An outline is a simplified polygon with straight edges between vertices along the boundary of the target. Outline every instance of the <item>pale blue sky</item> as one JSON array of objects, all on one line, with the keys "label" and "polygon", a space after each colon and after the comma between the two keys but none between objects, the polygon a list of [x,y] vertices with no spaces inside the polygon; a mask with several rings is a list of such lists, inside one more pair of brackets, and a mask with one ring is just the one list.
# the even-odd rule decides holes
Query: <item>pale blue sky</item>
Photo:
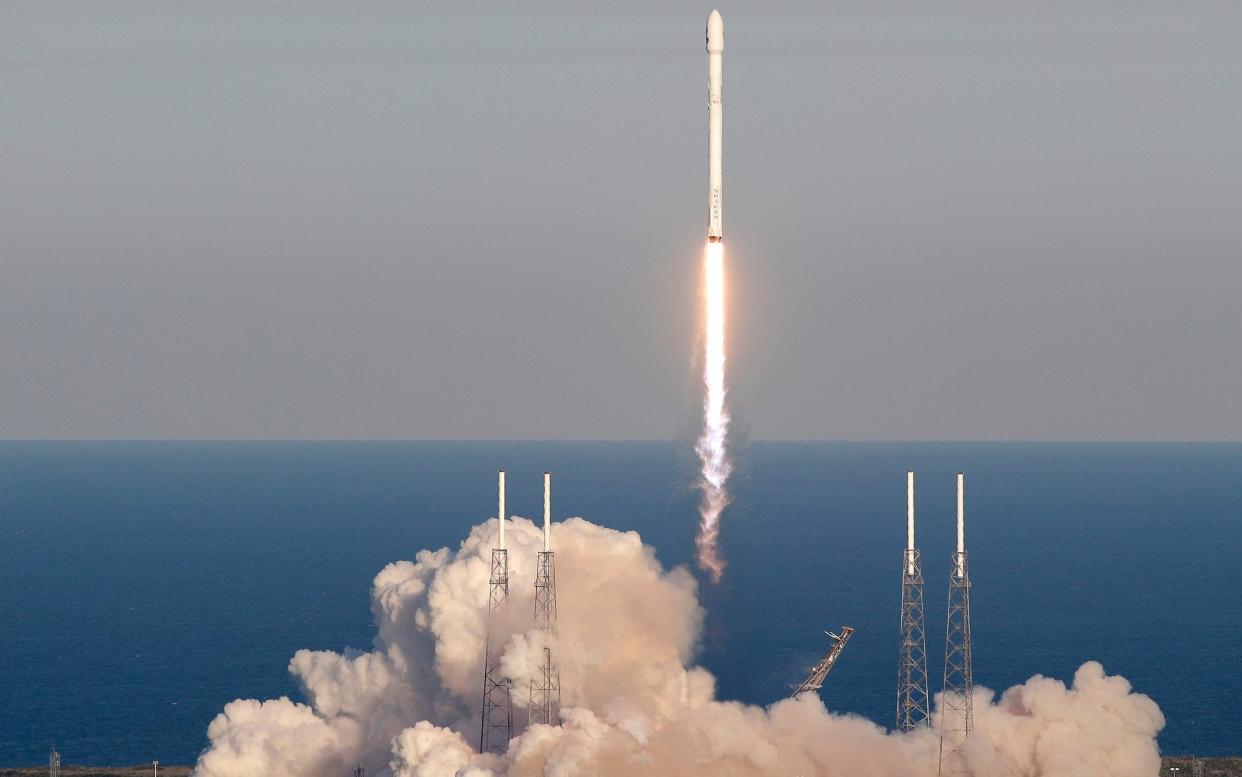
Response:
[{"label": "pale blue sky", "polygon": [[[0,438],[665,438],[694,424],[692,355],[705,204],[705,56],[702,30],[707,4],[525,4],[111,2],[2,2],[0,10]],[[1232,2],[720,3],[728,31],[725,59],[725,208],[734,399],[754,438],[913,439],[1242,439],[1242,305],[1242,5]]]}]

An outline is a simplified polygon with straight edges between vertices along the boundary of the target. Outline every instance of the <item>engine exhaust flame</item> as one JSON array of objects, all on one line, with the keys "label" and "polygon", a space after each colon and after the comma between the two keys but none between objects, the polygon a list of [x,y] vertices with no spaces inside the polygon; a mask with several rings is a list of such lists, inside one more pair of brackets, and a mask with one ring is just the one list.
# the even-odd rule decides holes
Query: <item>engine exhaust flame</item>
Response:
[{"label": "engine exhaust flame", "polygon": [[696,445],[696,452],[701,462],[699,485],[702,495],[700,506],[700,526],[696,541],[699,565],[717,584],[721,579],[726,563],[718,548],[720,515],[731,499],[726,485],[734,467],[727,448],[730,419],[726,401],[725,364],[725,320],[723,243],[714,241],[708,242],[705,253],[705,285],[706,305],[704,371],[704,426]]}]

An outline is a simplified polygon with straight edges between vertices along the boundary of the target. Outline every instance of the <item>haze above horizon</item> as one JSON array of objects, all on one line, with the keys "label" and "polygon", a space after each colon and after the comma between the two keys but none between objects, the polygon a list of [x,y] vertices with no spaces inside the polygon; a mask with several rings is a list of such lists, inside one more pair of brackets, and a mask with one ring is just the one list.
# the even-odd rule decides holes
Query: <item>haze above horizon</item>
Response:
[{"label": "haze above horizon", "polygon": [[[537,4],[531,11],[426,3],[14,3],[0,6],[0,65],[7,93],[0,175],[0,436],[11,439],[682,439],[696,419],[695,321],[703,229],[705,97],[702,6]],[[729,326],[732,407],[753,440],[1240,441],[1242,222],[1235,214],[1242,195],[1242,8],[1235,4],[899,2],[841,5],[726,3]]]}]

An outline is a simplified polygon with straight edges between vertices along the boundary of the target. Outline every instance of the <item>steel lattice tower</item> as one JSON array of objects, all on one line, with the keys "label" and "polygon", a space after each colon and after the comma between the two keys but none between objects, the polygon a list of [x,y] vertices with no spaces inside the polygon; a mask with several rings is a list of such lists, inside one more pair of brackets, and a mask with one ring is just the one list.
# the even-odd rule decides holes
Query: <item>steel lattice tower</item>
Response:
[{"label": "steel lattice tower", "polygon": [[964,539],[964,474],[957,473],[957,550],[952,556],[953,567],[950,575],[947,613],[944,674],[940,716],[941,732],[939,771],[940,775],[970,775],[971,771],[966,754],[966,745],[973,729],[972,696],[973,687],[972,668],[972,647],[970,605],[970,583]]},{"label": "steel lattice tower", "polygon": [[550,546],[551,509],[550,504],[551,475],[544,472],[544,503],[543,550],[539,552],[535,584],[534,623],[536,628],[541,630],[545,638],[544,661],[541,671],[531,682],[530,691],[529,723],[536,724],[559,725],[561,693],[559,669],[552,659],[551,648],[546,642],[551,641],[557,633],[557,603],[555,565],[555,555]]},{"label": "steel lattice tower", "polygon": [[49,754],[49,777],[61,777],[61,756],[54,746]]},{"label": "steel lattice tower", "polygon": [[485,641],[483,688],[483,701],[480,738],[480,752],[504,753],[508,748],[512,732],[511,679],[502,675],[499,663],[499,654],[493,650],[492,639],[493,619],[500,616],[496,612],[505,607],[508,599],[508,560],[504,542],[505,510],[505,472],[500,470],[498,478],[499,491],[498,504],[498,546],[492,549],[487,623]]},{"label": "steel lattice tower", "polygon": [[899,657],[897,686],[896,731],[907,732],[929,723],[928,684],[924,605],[924,584],[919,553],[915,546],[914,533],[914,471],[907,473],[907,546],[903,554]]}]

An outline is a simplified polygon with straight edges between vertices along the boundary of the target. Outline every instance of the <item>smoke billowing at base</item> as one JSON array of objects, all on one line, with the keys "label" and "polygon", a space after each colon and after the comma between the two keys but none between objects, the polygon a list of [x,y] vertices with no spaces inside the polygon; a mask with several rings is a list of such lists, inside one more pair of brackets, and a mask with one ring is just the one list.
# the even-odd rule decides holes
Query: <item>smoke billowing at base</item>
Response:
[{"label": "smoke billowing at base", "polygon": [[[361,763],[369,777],[640,775],[696,776],[822,775],[930,777],[936,773],[938,738],[930,729],[895,735],[860,717],[831,713],[813,693],[764,708],[716,699],[714,676],[692,663],[703,620],[694,578],[684,569],[664,570],[635,532],[622,533],[575,518],[553,526],[559,582],[559,630],[554,647],[562,677],[562,725],[526,727],[501,756],[477,754],[490,549],[497,531],[494,519],[474,528],[457,550],[420,551],[414,560],[390,563],[375,578],[371,602],[378,628],[372,652],[298,651],[289,666],[305,692],[306,704],[285,699],[231,701],[208,727],[209,744],[193,772],[200,777],[252,777],[258,774],[340,777]],[[1038,676],[1000,695],[976,688],[971,760],[977,774],[995,777],[1156,777],[1160,763],[1155,736],[1165,722],[1156,704],[1093,661],[1082,665],[1070,684]],[[511,605],[502,624],[492,623],[504,670],[512,679],[515,724],[524,720],[530,682],[542,665],[544,635],[532,625],[535,555],[542,546],[541,529],[519,517],[508,527]]]}]

